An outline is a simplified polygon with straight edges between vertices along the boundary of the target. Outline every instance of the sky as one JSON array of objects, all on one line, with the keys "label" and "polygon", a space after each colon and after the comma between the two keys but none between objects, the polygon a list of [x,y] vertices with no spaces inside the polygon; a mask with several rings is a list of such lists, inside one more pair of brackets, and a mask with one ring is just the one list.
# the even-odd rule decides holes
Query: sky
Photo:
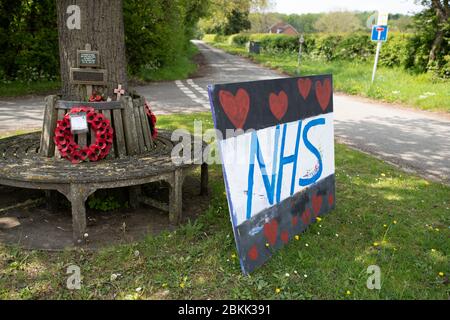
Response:
[{"label": "sky", "polygon": [[406,14],[411,13],[415,13],[421,10],[421,6],[415,5],[413,0],[274,0],[276,3],[276,12],[285,13],[289,14],[294,13],[300,14],[305,13],[314,13],[340,10],[361,11],[376,11],[380,10],[390,13],[401,13]]}]

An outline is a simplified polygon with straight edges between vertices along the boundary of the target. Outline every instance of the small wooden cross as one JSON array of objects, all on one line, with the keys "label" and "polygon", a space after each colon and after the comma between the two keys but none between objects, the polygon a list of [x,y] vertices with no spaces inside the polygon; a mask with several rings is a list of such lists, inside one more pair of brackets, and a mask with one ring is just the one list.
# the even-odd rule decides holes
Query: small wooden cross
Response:
[{"label": "small wooden cross", "polygon": [[119,101],[121,97],[121,96],[125,94],[125,90],[121,88],[123,87],[121,86],[123,85],[119,84],[117,89],[114,89],[114,93],[117,95],[117,101]]}]

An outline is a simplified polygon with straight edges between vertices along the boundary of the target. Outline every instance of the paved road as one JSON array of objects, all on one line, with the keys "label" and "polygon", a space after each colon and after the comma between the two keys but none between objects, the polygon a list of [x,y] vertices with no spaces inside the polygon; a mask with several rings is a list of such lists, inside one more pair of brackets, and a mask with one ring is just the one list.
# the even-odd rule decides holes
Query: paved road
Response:
[{"label": "paved road", "polygon": [[[450,184],[450,116],[434,114],[395,107],[359,98],[336,94],[334,100],[336,121],[335,125],[336,135],[341,141],[426,177]],[[283,75],[251,63],[245,59],[233,56],[208,46],[201,42],[196,42],[204,56],[204,64],[196,78],[182,81],[154,83],[148,86],[135,88],[138,92],[146,96],[157,114],[167,114],[177,112],[194,112],[210,110],[206,88],[208,84],[267,79],[283,77]],[[19,128],[35,128],[40,126],[43,112],[43,97],[22,100],[0,101],[0,131],[11,131]]]}]

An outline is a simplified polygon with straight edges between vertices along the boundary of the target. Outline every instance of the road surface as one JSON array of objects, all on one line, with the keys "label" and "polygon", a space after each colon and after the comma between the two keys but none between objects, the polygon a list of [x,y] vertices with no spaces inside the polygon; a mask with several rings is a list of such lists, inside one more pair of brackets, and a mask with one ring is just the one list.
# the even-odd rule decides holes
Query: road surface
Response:
[{"label": "road surface", "polygon": [[[334,98],[335,116],[335,129],[338,140],[428,178],[450,184],[450,116],[412,110],[340,94],[336,94]],[[199,42],[195,42],[203,54],[204,62],[196,78],[181,81],[154,83],[150,85],[134,88],[141,94],[146,96],[157,114],[167,114],[181,112],[202,112],[210,110],[207,91],[207,84],[257,80],[283,77],[283,75],[252,63],[245,59],[228,54]],[[40,128],[43,114],[43,96],[34,98],[0,101],[0,132],[36,128]]]}]

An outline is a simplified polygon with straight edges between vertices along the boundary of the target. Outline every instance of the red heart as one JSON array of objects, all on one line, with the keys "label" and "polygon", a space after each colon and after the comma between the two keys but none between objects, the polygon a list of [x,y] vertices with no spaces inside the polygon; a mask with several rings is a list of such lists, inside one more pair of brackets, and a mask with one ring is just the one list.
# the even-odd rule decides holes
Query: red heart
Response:
[{"label": "red heart", "polygon": [[303,222],[304,225],[308,225],[310,221],[311,217],[311,214],[309,209],[306,209],[304,213],[303,213],[301,218]]},{"label": "red heart", "polygon": [[254,245],[248,252],[248,256],[250,259],[251,260],[255,261],[257,260],[259,255],[258,252],[256,245]]},{"label": "red heart", "polygon": [[220,102],[227,116],[233,124],[237,129],[242,129],[246,121],[250,107],[250,99],[248,93],[243,89],[239,89],[235,96],[230,92],[221,90],[219,93]]},{"label": "red heart", "polygon": [[317,217],[320,211],[322,206],[323,198],[322,196],[314,195],[312,200],[312,204],[315,215]]},{"label": "red heart", "polygon": [[332,194],[330,194],[328,198],[328,202],[330,207],[332,206],[334,202],[334,198]]},{"label": "red heart", "polygon": [[281,234],[281,239],[283,242],[283,243],[287,244],[289,241],[289,235],[288,231],[283,231]]},{"label": "red heart", "polygon": [[292,219],[292,224],[294,227],[297,226],[298,222],[298,216],[294,216]]},{"label": "red heart", "polygon": [[288,107],[288,97],[284,91],[281,91],[277,96],[275,93],[271,93],[269,98],[270,108],[274,116],[279,120],[281,120],[285,115],[287,111]]},{"label": "red heart", "polygon": [[325,111],[328,107],[331,98],[332,90],[331,83],[330,79],[325,79],[323,84],[323,86],[321,81],[316,81],[316,96],[319,103],[323,111]]},{"label": "red heart", "polygon": [[277,239],[278,231],[278,223],[275,219],[270,222],[265,224],[264,227],[264,234],[267,239],[272,246],[275,245]]},{"label": "red heart", "polygon": [[306,100],[309,95],[312,86],[312,82],[311,79],[307,78],[305,79],[299,79],[298,82],[298,88],[300,93],[305,100]]}]

